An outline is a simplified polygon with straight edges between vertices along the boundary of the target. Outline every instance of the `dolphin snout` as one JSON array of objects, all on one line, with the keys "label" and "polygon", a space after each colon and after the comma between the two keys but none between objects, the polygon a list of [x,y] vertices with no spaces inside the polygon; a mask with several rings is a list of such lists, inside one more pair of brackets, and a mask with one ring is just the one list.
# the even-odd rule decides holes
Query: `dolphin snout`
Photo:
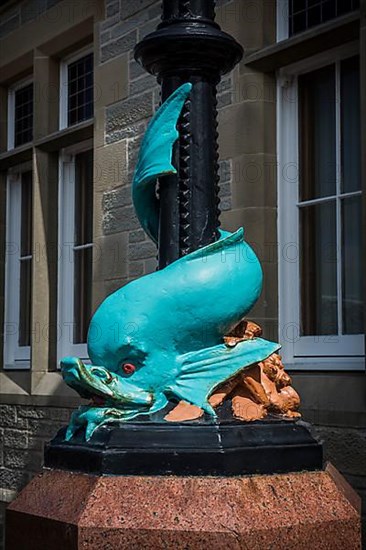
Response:
[{"label": "dolphin snout", "polygon": [[93,398],[96,396],[119,404],[149,407],[153,404],[154,400],[153,394],[128,381],[124,378],[102,366],[89,365],[85,365],[80,359],[72,357],[67,357],[61,361],[61,367],[62,375],[66,383],[77,391],[82,397]]},{"label": "dolphin snout", "polygon": [[106,398],[113,398],[113,392],[111,387],[108,387],[113,383],[113,378],[110,372],[103,367],[96,367],[92,365],[85,365],[80,359],[73,357],[66,357],[61,362],[61,370],[63,378],[67,384],[80,393],[81,397],[89,398],[95,395]]}]

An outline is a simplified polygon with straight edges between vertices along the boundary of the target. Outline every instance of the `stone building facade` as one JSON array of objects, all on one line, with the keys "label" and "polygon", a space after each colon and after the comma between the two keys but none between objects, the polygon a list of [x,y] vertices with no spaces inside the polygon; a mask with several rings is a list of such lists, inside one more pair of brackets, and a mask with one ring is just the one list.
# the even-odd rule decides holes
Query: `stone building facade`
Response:
[{"label": "stone building facade", "polygon": [[[130,187],[139,146],[147,123],[161,100],[156,80],[145,73],[133,58],[134,45],[159,24],[161,12],[160,0],[9,0],[0,6],[0,321],[3,327],[0,344],[0,501],[3,508],[42,466],[42,447],[68,419],[80,399],[62,383],[57,360],[77,350],[85,354],[85,323],[92,310],[110,293],[131,280],[156,269],[156,250],[139,226],[132,207]],[[314,98],[318,92],[307,85],[302,75],[314,74],[313,81],[329,83],[329,78],[315,71],[334,62],[339,94],[356,93],[352,86],[355,70],[347,68],[347,59],[358,58],[361,95],[359,101],[361,147],[360,186],[351,191],[359,197],[366,184],[366,85],[366,1],[350,2],[345,11],[328,15],[293,13],[285,0],[218,0],[216,21],[245,47],[244,61],[222,80],[218,88],[221,222],[228,231],[244,225],[247,239],[254,246],[263,264],[265,288],[250,317],[261,325],[267,338],[285,342],[288,369],[302,398],[304,419],[311,421],[325,443],[326,454],[362,496],[366,496],[366,411],[364,353],[360,338],[343,340],[343,333],[334,336],[334,356],[324,346],[318,354],[290,353],[295,339],[288,336],[287,291],[292,297],[293,272],[287,270],[297,263],[290,250],[297,238],[286,232],[286,220],[295,206],[287,202],[294,185],[299,185],[298,156],[291,157],[291,146],[297,139],[291,117],[298,117],[291,109],[294,81]],[[77,234],[80,211],[91,236],[76,243],[69,223]],[[312,336],[314,345],[323,345],[329,333],[320,330],[321,336]],[[25,175],[31,173],[31,195],[27,200]],[[31,221],[24,221],[23,203],[32,212]],[[366,223],[352,228],[353,242]],[[15,257],[22,266],[29,262],[30,270],[17,271]],[[83,309],[83,316],[73,320],[77,304]],[[75,272],[77,250],[83,250],[78,265],[81,270]],[[85,280],[80,288],[75,282],[82,272]],[[80,87],[72,94],[71,85],[73,78]],[[357,296],[352,298],[355,309],[360,306]],[[80,295],[90,295],[89,301],[80,301]],[[344,75],[350,74],[349,93]],[[30,242],[31,246],[22,257],[22,249]],[[11,225],[14,211],[19,224]],[[319,132],[331,124],[326,119]],[[89,161],[93,175],[87,179]],[[366,255],[357,251],[361,263]],[[334,307],[320,304],[320,310]],[[365,333],[356,328],[357,337]],[[90,77],[93,94],[90,100]]]}]

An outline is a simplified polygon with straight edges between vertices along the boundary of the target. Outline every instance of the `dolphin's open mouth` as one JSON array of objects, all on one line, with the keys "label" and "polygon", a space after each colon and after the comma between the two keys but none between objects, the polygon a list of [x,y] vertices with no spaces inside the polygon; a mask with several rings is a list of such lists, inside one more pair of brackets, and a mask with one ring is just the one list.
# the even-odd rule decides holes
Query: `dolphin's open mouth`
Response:
[{"label": "dolphin's open mouth", "polygon": [[95,394],[90,396],[90,405],[93,406],[98,407],[102,407],[106,405],[106,399],[100,396]]},{"label": "dolphin's open mouth", "polygon": [[141,389],[123,378],[101,366],[85,365],[80,359],[72,357],[68,357],[62,360],[61,366],[62,375],[66,383],[78,392],[82,397],[91,401],[91,406],[98,407],[102,407],[106,405],[121,406],[147,409],[152,406],[154,399],[152,393]]}]

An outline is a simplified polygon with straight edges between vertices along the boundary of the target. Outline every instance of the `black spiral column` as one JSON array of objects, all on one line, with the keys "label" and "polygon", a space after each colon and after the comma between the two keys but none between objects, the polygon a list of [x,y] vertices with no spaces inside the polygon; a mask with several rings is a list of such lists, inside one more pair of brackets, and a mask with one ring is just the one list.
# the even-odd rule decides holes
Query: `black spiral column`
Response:
[{"label": "black spiral column", "polygon": [[162,88],[162,102],[184,82],[191,82],[193,86],[191,94],[184,107],[179,122],[180,137],[174,152],[174,164],[177,169],[177,175],[162,177],[159,183],[160,211],[159,244],[159,269],[181,257],[218,239],[219,215],[218,200],[218,160],[216,94],[216,87],[222,75],[230,71],[241,59],[243,52],[242,47],[230,36],[222,31],[215,21],[215,0],[162,0],[162,21],[157,30],[144,38],[135,48],[135,58],[150,73],[156,75]]}]

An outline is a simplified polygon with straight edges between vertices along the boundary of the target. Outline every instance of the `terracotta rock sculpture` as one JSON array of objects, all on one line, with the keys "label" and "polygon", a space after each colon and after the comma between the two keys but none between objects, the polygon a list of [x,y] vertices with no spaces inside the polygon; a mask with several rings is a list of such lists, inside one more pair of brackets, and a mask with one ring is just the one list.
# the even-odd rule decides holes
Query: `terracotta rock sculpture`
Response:
[{"label": "terracotta rock sculpture", "polygon": [[[233,416],[241,420],[250,421],[261,419],[272,413],[288,418],[296,418],[301,416],[298,410],[300,403],[300,397],[292,386],[291,378],[285,371],[279,354],[275,353],[263,361],[253,365],[226,382],[216,389],[208,400],[214,409],[223,404],[225,400],[231,399],[231,403]],[[253,339],[262,335],[262,329],[255,323],[244,320],[237,325],[233,331],[224,338],[226,345],[234,346],[240,341]],[[198,407],[194,407],[182,401],[164,418],[168,421],[175,422],[197,419],[202,416],[204,411]]]}]

